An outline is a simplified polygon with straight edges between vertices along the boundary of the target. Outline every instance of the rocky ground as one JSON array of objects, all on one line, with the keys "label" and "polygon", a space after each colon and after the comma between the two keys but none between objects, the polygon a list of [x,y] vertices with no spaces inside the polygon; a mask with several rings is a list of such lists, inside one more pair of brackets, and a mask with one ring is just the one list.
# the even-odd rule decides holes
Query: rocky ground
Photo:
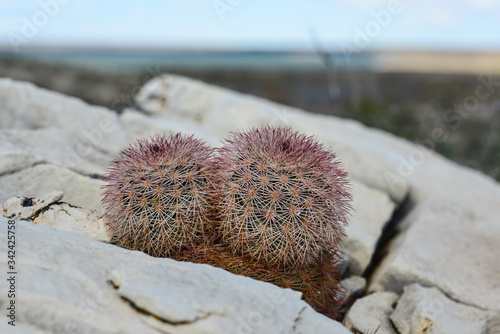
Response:
[{"label": "rocky ground", "polygon": [[[136,138],[171,131],[193,133],[215,147],[231,131],[262,125],[288,126],[315,137],[337,153],[352,179],[354,212],[343,245],[347,265],[344,286],[357,299],[345,317],[344,324],[358,333],[368,334],[380,325],[379,333],[500,333],[500,223],[500,185],[482,173],[456,164],[426,149],[379,130],[368,128],[355,121],[306,112],[174,75],[166,75],[148,82],[137,95],[133,106],[120,113],[26,83],[0,79],[0,199],[4,216],[16,219],[18,285],[16,331],[31,333],[349,333],[342,325],[315,312],[300,297],[300,293],[232,274],[213,267],[155,258],[108,244],[110,238],[102,223],[101,188],[107,165],[125,147]],[[8,218],[0,218],[2,240],[7,240]],[[0,294],[0,304],[5,306],[10,302],[6,294]],[[1,280],[1,291],[9,290],[8,281]],[[12,328],[3,320],[0,328],[6,332]],[[1,242],[2,253],[8,251],[6,242]],[[7,265],[5,256],[0,261]]]}]

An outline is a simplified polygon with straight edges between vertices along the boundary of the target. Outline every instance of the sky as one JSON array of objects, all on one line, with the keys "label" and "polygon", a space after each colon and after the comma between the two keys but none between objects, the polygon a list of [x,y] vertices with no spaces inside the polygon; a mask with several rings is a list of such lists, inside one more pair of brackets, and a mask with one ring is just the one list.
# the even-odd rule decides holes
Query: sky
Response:
[{"label": "sky", "polygon": [[331,51],[344,51],[348,49],[392,49],[455,50],[478,51],[489,50],[500,51],[500,1],[494,0],[173,0],[154,1],[110,0],[105,1],[87,0],[0,0],[0,45],[21,49],[31,46],[81,46],[118,48],[123,47],[170,49],[221,49],[262,50],[311,49],[314,44]]}]

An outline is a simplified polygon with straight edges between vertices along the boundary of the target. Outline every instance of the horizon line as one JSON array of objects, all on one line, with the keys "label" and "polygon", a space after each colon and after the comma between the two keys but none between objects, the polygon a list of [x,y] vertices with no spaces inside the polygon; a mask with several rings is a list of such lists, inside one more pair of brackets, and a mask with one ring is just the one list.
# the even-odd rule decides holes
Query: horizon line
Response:
[{"label": "horizon line", "polygon": [[[344,52],[339,49],[328,49],[316,50],[312,48],[298,47],[268,48],[245,48],[235,47],[231,48],[183,47],[121,46],[81,45],[39,45],[23,46],[17,53],[10,44],[0,44],[0,52],[6,52],[10,51],[15,54],[21,54],[25,52],[35,52],[39,51],[46,52],[72,52],[76,51],[85,52],[131,52],[154,53],[258,53],[300,53],[309,54],[318,53],[341,54]],[[421,53],[430,54],[493,54],[500,54],[500,48],[483,48],[474,50],[462,48],[428,48],[408,47],[402,48],[394,47],[386,48],[383,47],[379,48],[366,48],[361,50],[356,54],[376,54],[384,53],[417,54]]]}]

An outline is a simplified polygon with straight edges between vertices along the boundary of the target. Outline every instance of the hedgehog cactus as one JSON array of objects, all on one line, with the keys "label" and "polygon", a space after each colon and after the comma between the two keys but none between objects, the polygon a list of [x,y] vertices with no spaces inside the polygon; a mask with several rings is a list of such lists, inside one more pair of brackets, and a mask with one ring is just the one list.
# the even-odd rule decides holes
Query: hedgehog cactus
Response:
[{"label": "hedgehog cactus", "polygon": [[209,209],[208,202],[211,184],[208,176],[206,164],[210,157],[212,150],[199,140],[179,134],[173,134],[169,136],[155,136],[148,139],[139,140],[124,150],[112,164],[109,173],[104,179],[108,183],[105,187],[103,203],[107,208],[104,218],[118,245],[126,248],[141,250],[153,256],[165,256],[182,248],[202,236]]},{"label": "hedgehog cactus", "polygon": [[337,250],[341,238],[346,224],[351,196],[348,191],[347,175],[340,167],[335,155],[312,138],[288,129],[266,127],[242,133],[234,133],[218,151],[218,155],[213,159],[212,169],[217,187],[215,199],[219,214],[218,229],[223,242],[236,253],[248,255],[270,265],[277,265],[285,267],[303,267],[317,264],[324,260],[324,255]]}]

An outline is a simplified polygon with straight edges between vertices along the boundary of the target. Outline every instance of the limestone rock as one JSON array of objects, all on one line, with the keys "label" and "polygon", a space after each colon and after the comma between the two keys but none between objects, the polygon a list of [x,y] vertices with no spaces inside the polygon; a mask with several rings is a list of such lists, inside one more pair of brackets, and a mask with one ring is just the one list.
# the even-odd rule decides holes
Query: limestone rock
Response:
[{"label": "limestone rock", "polygon": [[[2,147],[0,147],[0,158],[1,156],[0,165],[0,177],[4,175],[18,171],[22,169],[28,168],[33,166],[44,161],[44,160],[29,153],[21,152],[3,152]],[[4,145],[3,141],[1,145]],[[2,139],[0,135],[0,140]]]},{"label": "limestone rock", "polygon": [[[64,166],[73,171],[85,175],[102,176],[108,163],[112,160],[112,155],[98,150],[87,144],[74,139],[74,135],[58,129],[48,128],[34,130],[29,129],[11,130],[0,130],[0,170],[5,170],[6,172],[0,174],[12,173],[43,163],[50,163]],[[23,161],[24,157],[28,159]]]},{"label": "limestone rock", "polygon": [[393,313],[393,305],[399,296],[391,292],[376,292],[378,293],[371,294],[357,300],[348,312],[344,321],[346,328],[352,328],[362,334],[370,334],[380,326],[377,334],[396,334],[396,333],[388,317]]},{"label": "limestone rock", "polygon": [[[23,284],[18,285],[17,303],[24,306],[17,309],[17,323],[27,328],[39,328],[41,332],[59,333],[76,331],[80,333],[205,333],[303,333],[348,334],[349,332],[338,323],[314,312],[300,297],[300,293],[241,276],[231,274],[223,270],[206,265],[177,262],[171,259],[153,258],[141,252],[127,250],[86,238],[82,236],[19,220],[16,224],[16,236],[22,237],[23,257],[19,257],[17,265],[21,268]],[[0,280],[0,290],[7,291],[7,280]],[[8,303],[7,294],[0,294],[0,304]],[[3,254],[7,251],[7,243],[1,243],[0,250]],[[0,237],[5,240],[7,229],[1,228]],[[0,225],[7,224],[7,218],[0,217]],[[7,259],[2,257],[1,262],[6,263]]]},{"label": "limestone rock", "polygon": [[467,334],[472,333],[487,334],[488,325],[494,317],[493,313],[455,302],[449,299],[441,292],[435,288],[425,288],[417,284],[412,284],[404,288],[404,292],[397,304],[396,308],[390,317],[394,324],[400,334],[418,334],[422,333],[443,334]]},{"label": "limestone rock", "polygon": [[[120,151],[138,138],[158,133],[167,133],[171,131],[180,131],[201,137],[211,145],[219,145],[219,140],[194,122],[187,120],[182,121],[158,120],[130,110],[120,115],[111,110],[101,107],[89,105],[78,99],[42,89],[28,83],[0,78],[0,201],[15,196],[42,196],[49,190],[43,187],[38,191],[36,185],[31,186],[18,179],[20,175],[32,174],[34,168],[38,165],[56,165],[72,172],[90,177],[94,180],[104,175],[107,167]],[[66,194],[66,200],[72,204],[84,207],[100,209],[99,197],[91,187],[71,188],[61,188]],[[35,181],[39,184],[48,181]],[[69,173],[63,172],[63,177]],[[27,189],[29,193],[22,193]]]},{"label": "limestone rock", "polygon": [[141,138],[148,137],[155,134],[160,134],[174,132],[181,132],[188,135],[194,135],[199,139],[203,140],[213,147],[220,146],[220,140],[208,132],[202,127],[196,123],[186,120],[168,119],[161,117],[149,117],[133,109],[126,109],[122,114],[120,118],[123,129],[129,133],[133,134],[135,138]]},{"label": "limestone rock", "polygon": [[[171,115],[189,119],[202,120],[207,110],[212,110],[229,91],[223,88],[211,90],[211,86],[197,80],[174,75],[162,75],[147,82],[141,89],[135,98],[137,106],[143,111],[150,115],[160,116]],[[192,99],[197,93],[198,98]]]},{"label": "limestone rock", "polygon": [[2,215],[9,218],[30,220],[36,224],[49,226],[60,230],[79,234],[98,241],[110,242],[111,236],[108,231],[103,220],[96,210],[85,209],[73,206],[67,203],[58,203],[63,197],[63,192],[59,191],[55,191],[45,195],[42,199],[21,197],[13,197],[5,201],[3,208]]},{"label": "limestone rock", "polygon": [[[402,223],[403,232],[393,241],[387,256],[375,272],[369,290],[373,291],[388,290],[401,293],[405,285],[416,283],[427,286],[435,286],[455,300],[484,309],[500,312],[500,288],[498,277],[500,277],[500,245],[499,241],[500,229],[497,216],[491,215],[499,209],[492,207],[485,212],[451,199],[430,198],[416,206]],[[482,203],[476,203],[477,208],[485,204],[486,200]],[[489,196],[496,196],[493,192]]]},{"label": "limestone rock", "polygon": [[28,168],[15,173],[8,174],[0,177],[0,203],[13,196],[19,196],[40,198],[46,194],[55,190],[64,192],[65,201],[76,206],[92,209],[102,210],[101,201],[101,187],[104,183],[100,180],[90,178],[76,173],[61,166],[50,164],[41,164]]},{"label": "limestone rock", "polygon": [[111,242],[111,235],[108,231],[103,220],[97,212],[96,210],[85,209],[72,206],[66,203],[52,205],[46,210],[37,216],[32,221],[36,224],[49,226],[59,230],[80,234],[81,235],[98,241],[107,242]]},{"label": "limestone rock", "polygon": [[16,219],[25,219],[31,217],[43,209],[60,200],[61,200],[64,194],[60,191],[53,191],[40,199],[23,197],[14,197],[7,199],[3,205],[3,210],[1,214],[7,217],[12,217]]},{"label": "limestone rock", "polygon": [[316,312],[310,307],[304,307],[301,311],[295,321],[294,329],[293,333],[299,334],[334,333],[341,333],[350,334],[350,332],[346,330],[346,328],[337,322],[325,322],[322,315]]},{"label": "limestone rock", "polygon": [[347,278],[342,280],[341,283],[342,286],[346,292],[346,296],[359,296],[363,294],[366,287],[366,283],[367,283],[365,278],[358,276],[351,276]]},{"label": "limestone rock", "polygon": [[121,128],[119,117],[115,112],[103,107],[89,105],[78,99],[36,87],[32,84],[3,78],[0,81],[0,137],[3,146],[0,150],[0,157],[6,148],[11,153],[29,153],[45,161],[64,165],[75,171],[87,174],[101,173],[112,159],[132,138]]},{"label": "limestone rock", "polygon": [[366,186],[359,181],[353,180],[352,183],[353,206],[352,216],[349,220],[349,224],[346,229],[346,236],[342,241],[342,251],[347,257],[350,273],[356,275],[362,275],[370,262],[378,240],[381,236],[383,227],[390,219],[394,209],[395,205],[390,199],[388,195],[378,190]]}]

